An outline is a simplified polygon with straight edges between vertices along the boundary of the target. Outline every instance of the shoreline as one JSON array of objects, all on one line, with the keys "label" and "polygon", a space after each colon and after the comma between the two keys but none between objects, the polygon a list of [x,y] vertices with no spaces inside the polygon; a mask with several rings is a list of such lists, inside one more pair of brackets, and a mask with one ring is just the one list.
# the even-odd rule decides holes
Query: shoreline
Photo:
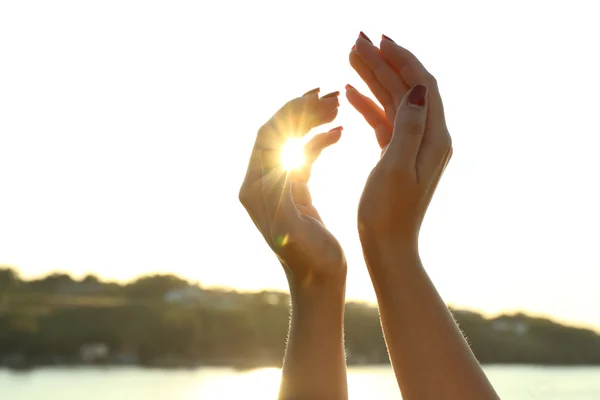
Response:
[{"label": "shoreline", "polygon": [[[134,368],[148,370],[163,370],[167,371],[184,370],[193,370],[205,368],[216,369],[231,369],[240,372],[266,368],[281,368],[281,364],[265,363],[248,364],[242,365],[238,364],[218,363],[180,363],[176,364],[156,363],[151,364],[133,363],[110,363],[40,363],[20,366],[0,365],[0,370],[25,373],[43,369],[83,369],[87,368],[96,369],[109,369]],[[480,364],[484,367],[529,367],[552,368],[589,368],[600,367],[600,364],[537,363],[533,362],[529,363],[490,362]],[[391,367],[390,363],[348,363],[346,367]]]}]

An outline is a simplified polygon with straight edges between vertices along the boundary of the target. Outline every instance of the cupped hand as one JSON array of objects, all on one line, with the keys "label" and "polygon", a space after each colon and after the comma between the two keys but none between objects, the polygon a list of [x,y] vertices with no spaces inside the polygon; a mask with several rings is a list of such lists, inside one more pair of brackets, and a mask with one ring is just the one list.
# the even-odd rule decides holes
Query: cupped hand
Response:
[{"label": "cupped hand", "polygon": [[287,278],[304,285],[323,282],[332,277],[345,277],[346,267],[345,257],[340,245],[333,235],[326,229],[320,216],[313,204],[308,185],[312,165],[323,149],[337,142],[341,135],[341,127],[316,135],[304,145],[305,165],[296,170],[286,171],[281,162],[281,150],[288,139],[303,137],[313,128],[334,120],[337,115],[339,104],[338,97],[339,91],[319,98],[319,91],[316,89],[287,103],[266,123],[259,129],[245,178],[239,193],[240,201],[271,248],[277,255],[285,269]]},{"label": "cupped hand", "polygon": [[373,128],[382,151],[382,157],[369,176],[360,201],[358,214],[359,230],[363,245],[397,248],[404,245],[416,250],[421,223],[440,178],[452,154],[452,143],[446,124],[441,97],[436,80],[413,54],[383,35],[378,49],[362,32],[350,53],[350,63],[370,89],[383,108],[351,86],[347,86],[346,94],[349,101]]}]

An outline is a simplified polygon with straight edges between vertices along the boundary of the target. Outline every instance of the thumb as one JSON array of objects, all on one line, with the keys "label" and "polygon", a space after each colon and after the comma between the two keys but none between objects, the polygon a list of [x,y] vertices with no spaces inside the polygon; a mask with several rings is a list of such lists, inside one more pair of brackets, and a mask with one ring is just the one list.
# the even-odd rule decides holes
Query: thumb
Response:
[{"label": "thumb", "polygon": [[427,90],[425,86],[418,84],[405,94],[398,108],[395,119],[392,138],[382,158],[383,162],[392,164],[396,167],[405,168],[414,168],[421,143],[424,135],[427,116]]},{"label": "thumb", "polygon": [[316,160],[324,149],[336,143],[340,140],[343,127],[339,126],[330,130],[330,131],[321,133],[314,136],[305,146],[304,150],[306,154],[306,165],[312,165]]}]

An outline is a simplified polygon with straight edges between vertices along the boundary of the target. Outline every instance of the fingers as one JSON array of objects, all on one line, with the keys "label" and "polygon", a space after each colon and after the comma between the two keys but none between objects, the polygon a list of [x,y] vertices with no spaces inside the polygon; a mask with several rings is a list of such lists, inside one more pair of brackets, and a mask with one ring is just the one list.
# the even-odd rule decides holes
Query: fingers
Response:
[{"label": "fingers", "polygon": [[381,54],[379,49],[373,45],[370,41],[365,40],[363,37],[359,37],[356,42],[356,51],[362,60],[371,70],[373,74],[381,84],[387,91],[393,102],[395,109],[399,106],[402,99],[409,87],[398,73],[386,60]]},{"label": "fingers", "polygon": [[270,120],[272,132],[276,134],[277,142],[282,143],[290,137],[303,137],[313,126],[315,117],[318,113],[318,93],[313,93],[294,99],[285,104]]},{"label": "fingers", "polygon": [[318,157],[323,149],[332,145],[336,143],[340,140],[343,128],[342,126],[331,129],[330,131],[318,134],[313,137],[305,146],[306,162],[311,165]]},{"label": "fingers", "polygon": [[260,154],[262,149],[280,149],[290,137],[299,137],[303,136],[316,126],[333,121],[337,115],[339,104],[339,92],[334,92],[319,98],[320,89],[316,88],[290,101],[274,114],[272,118],[260,128],[255,143],[248,167],[248,176],[252,179],[259,179],[261,172],[261,165]]},{"label": "fingers", "polygon": [[292,197],[296,206],[312,204],[312,200],[307,183],[310,177],[312,165],[324,149],[338,142],[341,137],[343,127],[338,127],[326,132],[315,135],[305,146],[304,149],[306,161],[304,166],[300,169],[291,171],[290,173],[292,189]]},{"label": "fingers", "polygon": [[316,88],[306,93],[302,96],[307,100],[306,108],[299,117],[302,121],[301,124],[304,129],[297,133],[295,136],[302,136],[315,127],[332,121],[337,116],[339,105],[339,91],[335,91],[324,95],[319,98],[320,89]]},{"label": "fingers", "polygon": [[419,60],[411,52],[397,44],[387,36],[383,36],[380,46],[381,54],[395,70],[399,72],[405,82],[411,87],[420,84],[428,87],[430,124],[432,132],[440,133],[446,130],[443,105],[435,78],[431,75]]},{"label": "fingers", "polygon": [[[320,155],[322,150],[338,142],[341,137],[341,133],[344,128],[340,126],[332,129],[329,131],[315,135],[310,141],[306,143],[304,147],[305,162],[304,167],[290,171],[291,177],[294,182],[306,182],[309,180],[313,164]],[[295,196],[294,201],[298,200]],[[302,200],[303,204],[307,202]],[[294,188],[292,188],[292,192],[294,192]]]},{"label": "fingers", "polygon": [[395,109],[393,101],[388,91],[379,81],[369,66],[367,66],[361,58],[357,51],[354,49],[350,52],[349,61],[353,68],[367,85],[375,97],[383,107],[388,115],[388,120],[390,124],[392,124],[395,116]]},{"label": "fingers", "polygon": [[261,132],[264,140],[270,141],[269,146],[264,146],[264,148],[271,147],[276,147],[281,144],[290,137],[301,137],[307,134],[311,129],[335,118],[339,104],[338,98],[339,92],[334,92],[319,99],[319,89],[313,89],[302,96],[294,99],[285,104],[281,109],[276,112],[267,124],[266,123]]},{"label": "fingers", "polygon": [[399,72],[406,83],[411,87],[412,87],[418,84],[426,84],[431,83],[432,75],[428,72],[420,61],[411,52],[397,44],[386,36],[383,36],[380,46],[381,54],[395,70]]},{"label": "fingers", "polygon": [[[294,238],[294,232],[302,226],[302,220],[294,201],[291,174],[286,172],[281,164],[280,151],[287,139],[305,135],[315,126],[332,121],[337,115],[339,104],[339,92],[329,93],[319,98],[320,89],[316,88],[287,103],[265,124],[259,130],[250,159],[246,176],[239,193],[239,199],[274,250],[278,249]],[[318,135],[309,142],[308,155],[310,162],[314,161],[322,149],[338,141],[340,135],[339,131]],[[311,204],[308,188],[298,183],[297,187],[307,195],[307,204]],[[313,207],[309,207],[317,219],[317,214]]]},{"label": "fingers", "polygon": [[316,114],[311,129],[317,126],[331,122],[337,117],[339,106],[339,98],[340,92],[336,91],[322,96],[318,101],[318,110]]},{"label": "fingers", "polygon": [[381,162],[389,167],[400,170],[413,172],[416,178],[416,164],[419,151],[425,131],[427,116],[427,89],[421,85],[417,85],[409,91],[403,99],[398,109],[392,139],[382,158]]},{"label": "fingers", "polygon": [[346,97],[353,107],[364,117],[367,122],[375,131],[377,140],[380,147],[383,148],[388,144],[392,136],[392,129],[384,111],[372,100],[368,97],[362,94],[356,89],[350,85],[346,85]]},{"label": "fingers", "polygon": [[271,150],[261,150],[261,164],[263,176],[261,183],[261,193],[265,208],[267,217],[271,223],[271,233],[274,244],[282,245],[285,237],[293,234],[292,229],[299,216],[293,201],[291,191],[291,181],[288,175],[281,165],[278,152]]},{"label": "fingers", "polygon": [[310,90],[303,95],[303,96],[307,96],[315,93],[318,94],[320,92],[320,88],[316,88],[311,90]]},{"label": "fingers", "polygon": [[337,98],[340,94],[340,92],[339,91],[336,91],[329,93],[325,95],[320,98],[321,100],[331,98]]}]

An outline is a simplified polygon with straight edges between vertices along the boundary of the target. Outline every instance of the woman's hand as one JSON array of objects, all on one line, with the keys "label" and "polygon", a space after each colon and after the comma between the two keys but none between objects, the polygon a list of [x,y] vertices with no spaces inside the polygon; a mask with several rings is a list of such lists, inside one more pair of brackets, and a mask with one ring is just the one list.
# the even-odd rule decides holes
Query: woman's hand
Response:
[{"label": "woman's hand", "polygon": [[280,153],[288,138],[303,137],[313,128],[331,121],[336,117],[339,105],[337,92],[319,98],[317,90],[313,90],[301,97],[291,100],[282,108],[259,130],[249,164],[248,170],[240,191],[240,200],[260,231],[283,265],[289,282],[292,307],[291,326],[285,354],[279,399],[347,399],[347,391],[343,337],[343,322],[345,295],[346,261],[339,243],[325,227],[313,204],[307,184],[312,164],[322,150],[340,139],[341,127],[316,135],[304,147],[306,164],[298,170],[286,171],[282,166]]},{"label": "woman's hand", "polygon": [[289,279],[295,284],[307,285],[327,280],[333,277],[345,276],[346,263],[343,251],[334,236],[326,229],[320,216],[313,204],[309,189],[307,185],[312,165],[323,149],[337,142],[341,135],[341,127],[314,136],[304,147],[306,164],[297,170],[286,171],[281,162],[281,150],[289,138],[302,138],[314,127],[333,121],[337,115],[339,104],[338,91],[319,98],[318,89],[290,101],[284,106],[265,124],[259,129],[247,172],[239,194],[240,200],[271,248],[276,253],[285,269]]},{"label": "woman's hand", "polygon": [[416,249],[418,236],[422,221],[438,182],[452,154],[451,139],[446,125],[441,97],[435,79],[411,53],[384,36],[381,42],[381,49],[376,48],[362,33],[350,54],[350,63],[363,79],[383,106],[383,110],[368,98],[349,85],[346,92],[349,101],[365,118],[374,129],[382,152],[381,159],[372,172],[366,184],[359,206],[359,226],[362,242],[375,242],[380,246],[411,246]]},{"label": "woman's hand", "polygon": [[438,182],[452,154],[451,140],[446,126],[440,94],[435,80],[410,52],[384,37],[378,50],[362,33],[350,54],[350,61],[383,106],[383,110],[372,101],[351,87],[346,90],[348,99],[374,129],[382,151],[382,156],[367,180],[360,202],[358,216],[359,232],[365,258],[377,296],[385,339],[393,368],[404,399],[467,399],[496,400],[497,396],[478,363],[449,311],[423,268],[418,252],[418,238],[420,226]]}]

